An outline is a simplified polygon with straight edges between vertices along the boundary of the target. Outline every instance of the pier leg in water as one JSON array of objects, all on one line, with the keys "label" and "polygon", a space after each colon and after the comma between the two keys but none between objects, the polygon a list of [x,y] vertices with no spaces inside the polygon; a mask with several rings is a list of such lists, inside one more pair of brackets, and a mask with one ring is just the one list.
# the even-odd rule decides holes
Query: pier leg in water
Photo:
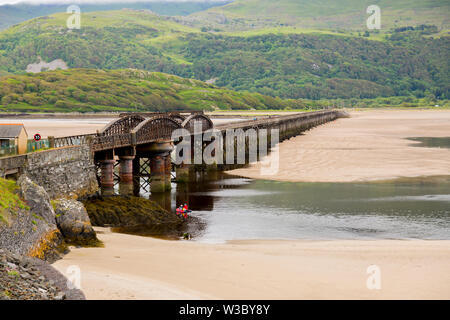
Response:
[{"label": "pier leg in water", "polygon": [[166,191],[170,191],[171,189],[171,184],[172,174],[171,176],[172,170],[172,164],[171,155],[170,153],[164,156],[163,155],[165,170],[165,177],[164,175],[165,181],[165,189]]},{"label": "pier leg in water", "polygon": [[150,167],[150,174],[151,178],[150,187],[150,191],[153,193],[160,193],[166,191],[166,182],[165,173],[166,171],[165,166],[166,162],[163,156],[158,155],[151,158]]},{"label": "pier leg in water", "polygon": [[191,176],[193,172],[193,165],[189,164],[182,163],[181,165],[176,167],[176,178],[177,182],[185,183],[191,181]]},{"label": "pier leg in water", "polygon": [[114,176],[113,174],[114,170],[114,166],[115,160],[102,160],[100,161],[101,165],[101,186],[102,194],[105,195],[113,195],[114,193]]},{"label": "pier leg in water", "polygon": [[137,156],[133,159],[132,163],[133,169],[132,167],[133,173],[133,195],[135,196],[139,196],[140,192],[140,166],[141,158]]},{"label": "pier leg in water", "polygon": [[132,195],[133,193],[133,162],[134,156],[120,156],[120,161],[119,174],[120,178],[119,191],[121,195]]}]

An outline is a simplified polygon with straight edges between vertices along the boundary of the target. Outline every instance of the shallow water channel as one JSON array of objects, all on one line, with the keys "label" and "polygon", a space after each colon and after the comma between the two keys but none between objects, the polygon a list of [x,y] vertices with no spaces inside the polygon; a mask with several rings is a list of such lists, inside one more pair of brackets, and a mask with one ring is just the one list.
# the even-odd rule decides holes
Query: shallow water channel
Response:
[{"label": "shallow water channel", "polygon": [[179,204],[187,203],[196,218],[190,227],[194,241],[211,242],[220,242],[237,239],[450,239],[450,176],[400,179],[391,181],[363,183],[297,183],[256,180],[230,176],[226,174],[214,172],[207,174],[197,174],[196,181],[186,184],[174,184],[171,192],[166,194],[152,195],[144,193],[140,196],[152,199],[168,210],[174,211]]}]

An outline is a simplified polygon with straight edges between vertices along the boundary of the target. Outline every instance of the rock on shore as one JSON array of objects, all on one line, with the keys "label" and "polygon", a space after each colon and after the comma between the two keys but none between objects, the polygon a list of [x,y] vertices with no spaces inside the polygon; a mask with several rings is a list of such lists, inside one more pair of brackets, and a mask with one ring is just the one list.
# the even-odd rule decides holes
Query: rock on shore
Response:
[{"label": "rock on shore", "polygon": [[[38,185],[24,174],[16,182],[0,178],[0,299],[84,299],[82,292],[68,290],[66,278],[48,264],[60,259],[61,255],[68,252],[67,244],[98,246],[102,243],[97,238],[82,203],[75,200],[67,199],[51,200],[44,188]],[[67,292],[72,292],[69,297]]]},{"label": "rock on shore", "polygon": [[62,233],[66,241],[72,244],[85,245],[95,245],[99,243],[85,208],[81,202],[69,199],[60,199],[52,201],[55,211],[56,222],[59,229]]},{"label": "rock on shore", "polygon": [[51,262],[59,259],[61,253],[66,251],[62,235],[57,226],[54,216],[54,212],[50,204],[50,200],[44,189],[35,184],[29,179],[23,176],[18,181],[17,189],[13,191],[1,190],[8,195],[3,194],[2,197],[8,198],[17,197],[24,205],[9,207],[4,211],[9,217],[7,223],[0,223],[0,248],[5,249],[15,254],[39,258]]},{"label": "rock on shore", "polygon": [[94,226],[121,228],[116,231],[137,234],[154,235],[172,235],[180,231],[184,225],[184,219],[171,212],[167,211],[154,202],[150,200],[137,197],[126,197],[116,196],[112,197],[100,198],[84,201],[84,205],[89,215],[91,222]]},{"label": "rock on shore", "polygon": [[0,300],[63,300],[67,299],[74,300],[85,300],[84,294],[79,289],[69,289],[67,279],[59,272],[41,260],[17,255],[0,248]]}]

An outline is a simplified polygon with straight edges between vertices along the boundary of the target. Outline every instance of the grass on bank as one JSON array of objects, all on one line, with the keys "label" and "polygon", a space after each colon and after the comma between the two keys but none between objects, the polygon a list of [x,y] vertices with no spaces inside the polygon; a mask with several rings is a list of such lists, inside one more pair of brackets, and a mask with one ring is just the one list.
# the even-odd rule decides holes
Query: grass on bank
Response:
[{"label": "grass on bank", "polygon": [[28,208],[18,194],[18,187],[15,181],[9,180],[0,177],[0,223],[9,223],[10,215],[15,213],[16,209],[28,209]]}]

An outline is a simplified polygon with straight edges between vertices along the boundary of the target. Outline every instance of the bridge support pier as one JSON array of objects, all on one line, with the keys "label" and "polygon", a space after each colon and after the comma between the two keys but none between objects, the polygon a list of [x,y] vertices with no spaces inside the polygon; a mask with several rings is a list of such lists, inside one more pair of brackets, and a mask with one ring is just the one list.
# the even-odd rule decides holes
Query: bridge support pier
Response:
[{"label": "bridge support pier", "polygon": [[133,193],[133,162],[134,156],[120,156],[119,159],[120,159],[119,176],[120,178],[119,191],[121,195],[132,195]]},{"label": "bridge support pier", "polygon": [[150,165],[150,175],[151,179],[150,184],[150,189],[152,193],[158,193],[165,192],[171,190],[171,177],[170,173],[171,169],[171,165],[170,154],[164,155],[157,155],[151,158]]},{"label": "bridge support pier", "polygon": [[165,187],[166,191],[170,191],[171,190],[172,174],[171,176],[172,168],[172,162],[171,155],[170,153],[163,157],[165,161],[164,165],[165,167],[165,176],[164,174],[165,180]]},{"label": "bridge support pier", "polygon": [[141,158],[137,156],[132,160],[132,165],[133,185],[133,195],[135,196],[139,196],[140,192],[140,186],[141,188],[140,181],[141,180],[140,173],[140,168]]},{"label": "bridge support pier", "polygon": [[100,161],[101,165],[101,177],[100,181],[101,183],[102,194],[107,195],[113,195],[114,193],[114,168],[115,160],[102,160]]},{"label": "bridge support pier", "polygon": [[190,178],[192,174],[194,168],[193,167],[191,164],[187,164],[183,163],[181,165],[176,167],[175,172],[176,170],[176,181],[182,183],[189,182],[191,178]]}]

